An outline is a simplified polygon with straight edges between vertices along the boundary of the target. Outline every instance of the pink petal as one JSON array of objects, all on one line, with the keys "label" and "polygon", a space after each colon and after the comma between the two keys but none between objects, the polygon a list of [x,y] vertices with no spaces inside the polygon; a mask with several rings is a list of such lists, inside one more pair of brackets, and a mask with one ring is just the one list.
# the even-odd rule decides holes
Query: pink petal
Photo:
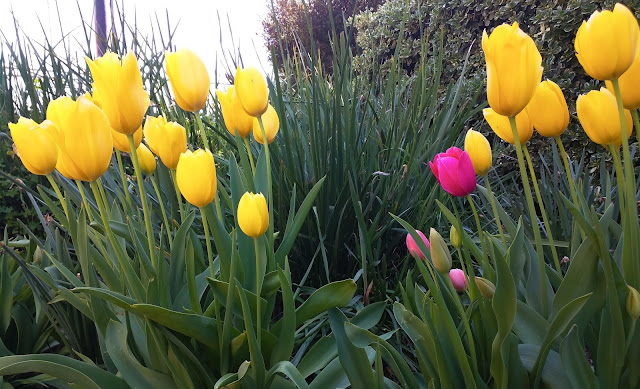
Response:
[{"label": "pink petal", "polygon": [[456,291],[463,291],[466,287],[466,279],[464,272],[460,269],[451,269],[449,273],[449,276],[452,283]]},{"label": "pink petal", "polygon": [[465,150],[461,155],[459,160],[458,169],[459,185],[464,193],[466,195],[471,193],[475,190],[476,186],[476,177],[472,162],[467,152]]},{"label": "pink petal", "polygon": [[[429,165],[432,172],[438,181],[439,182],[440,182],[439,177],[437,165],[437,163],[434,163],[438,160],[434,158],[434,162],[429,161]],[[436,157],[437,159],[437,156]]]},{"label": "pink petal", "polygon": [[440,174],[440,183],[444,190],[454,196],[461,197],[466,195],[459,183],[458,170],[459,161],[452,157],[446,157],[440,159],[438,162],[438,170]]},{"label": "pink petal", "polygon": [[[407,248],[410,254],[418,257],[422,260],[425,260],[425,255],[421,251],[412,236],[408,233],[406,237],[406,242]],[[416,229],[416,232],[422,239],[429,250],[430,248],[430,243],[424,234],[420,231]]]},{"label": "pink petal", "polygon": [[451,147],[446,151],[446,155],[450,157],[455,157],[453,158],[459,159],[459,158],[463,151],[459,148],[455,147]]}]

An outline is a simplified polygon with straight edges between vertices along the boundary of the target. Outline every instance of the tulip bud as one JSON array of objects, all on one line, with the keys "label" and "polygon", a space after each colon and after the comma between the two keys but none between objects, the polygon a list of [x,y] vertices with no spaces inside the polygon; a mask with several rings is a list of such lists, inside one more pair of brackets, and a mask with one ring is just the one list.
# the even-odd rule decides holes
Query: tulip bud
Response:
[{"label": "tulip bud", "polygon": [[453,246],[457,249],[460,249],[462,246],[462,239],[460,234],[453,224],[450,229],[450,241]]},{"label": "tulip bud", "polygon": [[466,278],[464,272],[460,269],[451,269],[449,272],[449,277],[455,290],[458,291],[462,291],[466,289]]},{"label": "tulip bud", "polygon": [[629,285],[627,285],[629,292],[626,302],[626,308],[629,315],[633,320],[637,320],[640,315],[640,293],[636,289]]},{"label": "tulip bud", "polygon": [[476,276],[475,281],[476,285],[480,292],[483,296],[489,299],[492,299],[495,293],[495,289],[496,289],[495,285],[490,281],[484,278]]},{"label": "tulip bud", "polygon": [[[279,119],[274,107],[269,104],[267,110],[261,117],[263,124],[265,133],[269,144],[273,142],[279,129]],[[258,119],[254,117],[253,122],[253,133],[254,137],[258,143],[263,143],[262,131],[260,127]]]},{"label": "tulip bud", "polygon": [[[493,131],[503,140],[511,144],[515,142],[510,122],[508,117],[498,114],[490,108],[483,109],[483,114],[485,119]],[[518,136],[521,144],[525,144],[531,137],[533,133],[533,125],[526,110],[522,110],[519,114],[515,116]]]},{"label": "tulip bud", "polygon": [[[111,132],[113,143],[115,148],[120,151],[126,153],[130,153],[130,148],[128,139],[127,135],[119,132],[112,129]],[[134,139],[134,143],[137,149],[140,144],[142,140],[142,134],[143,136],[142,128],[142,124],[134,134],[133,133]]]},{"label": "tulip bud", "polygon": [[143,144],[140,144],[136,151],[137,157],[139,162],[140,168],[144,174],[149,175],[153,174],[156,168],[156,163],[155,158],[151,151]]},{"label": "tulip bud", "polygon": [[191,112],[196,112],[204,108],[209,93],[210,83],[209,75],[205,66],[201,59],[191,50],[182,48],[173,53],[165,53],[166,63],[166,70],[173,93],[177,103],[183,110]]},{"label": "tulip bud", "polygon": [[434,160],[429,162],[430,169],[444,190],[450,194],[457,197],[463,197],[473,192],[476,187],[476,178],[473,164],[467,152],[455,147],[449,148],[445,153],[440,153],[435,156]]},{"label": "tulip bud", "polygon": [[[406,237],[406,245],[409,252],[412,256],[420,258],[421,260],[425,260],[426,258],[409,232]],[[418,230],[415,231],[421,238],[425,244],[428,249],[430,249],[430,242],[422,232]]]},{"label": "tulip bud", "polygon": [[52,173],[56,166],[58,155],[58,150],[55,143],[58,133],[57,129],[51,122],[40,125],[30,119],[20,117],[17,123],[9,123],[10,132],[19,157],[27,170],[32,173],[38,175],[46,175]]},{"label": "tulip bud", "polygon": [[108,119],[104,112],[89,100],[82,96],[75,101],[67,97],[62,97],[52,101],[47,108],[47,118],[51,120],[59,130],[57,139],[58,153],[56,168],[62,175],[70,179],[85,181],[95,181],[106,171],[110,164],[113,151],[113,142],[111,134],[111,127]]},{"label": "tulip bud", "polygon": [[471,129],[466,133],[464,147],[472,162],[475,174],[483,176],[487,174],[492,165],[492,154],[491,147],[487,139],[479,132],[478,132]]},{"label": "tulip bud", "polygon": [[578,30],[574,44],[577,58],[587,74],[592,77],[599,80],[612,80],[618,78],[630,67],[640,50],[640,31],[636,17],[627,7],[618,3],[613,10],[596,11],[589,17],[588,21],[584,21]]},{"label": "tulip bud", "polygon": [[489,104],[494,111],[503,116],[515,116],[525,108],[533,96],[536,86],[540,83],[543,71],[541,56],[532,38],[523,32],[519,27],[518,22],[511,25],[503,24],[495,28],[489,37],[484,30],[482,38],[482,48],[485,56],[487,68],[487,96]]},{"label": "tulip bud", "polygon": [[200,208],[205,206],[212,202],[216,194],[217,184],[216,172],[213,154],[208,150],[199,149],[194,152],[188,150],[180,155],[176,171],[176,178],[179,190],[186,200],[190,203]]},{"label": "tulip bud", "polygon": [[566,101],[562,92],[557,84],[550,80],[546,80],[539,84],[532,99],[526,108],[529,117],[534,127],[542,136],[549,137],[559,136],[564,132],[568,125],[569,121],[569,113]]},{"label": "tulip bud", "polygon": [[33,260],[34,264],[39,265],[42,263],[43,255],[41,248],[38,245],[35,250],[33,256]]},{"label": "tulip bud", "polygon": [[264,196],[262,193],[254,194],[247,191],[241,198],[238,204],[237,211],[237,218],[240,229],[248,236],[255,238],[262,236],[267,230],[269,223],[269,216],[267,204]]},{"label": "tulip bud", "polygon": [[236,129],[240,137],[246,138],[252,130],[254,118],[245,112],[238,98],[234,87],[230,86],[225,93],[224,91],[216,90],[216,95],[220,104],[225,125],[228,131],[234,136]]},{"label": "tulip bud", "polygon": [[148,116],[144,126],[143,132],[148,146],[151,151],[160,158],[164,165],[171,170],[176,170],[180,156],[187,150],[186,129],[180,125],[174,122],[167,122],[164,117],[154,117]]},{"label": "tulip bud", "polygon": [[254,117],[260,116],[266,112],[268,107],[268,90],[265,78],[255,67],[250,67],[242,69],[238,66],[234,81],[235,91],[246,113]]},{"label": "tulip bud", "polygon": [[85,58],[94,80],[94,98],[99,102],[100,106],[108,118],[111,128],[124,134],[133,134],[141,125],[150,102],[148,93],[144,90],[140,72],[135,55],[131,52],[122,58],[122,64],[117,54],[109,52],[93,61],[88,58]]},{"label": "tulip bud", "polygon": [[429,239],[431,243],[430,252],[431,250],[431,259],[434,266],[439,273],[444,274],[448,273],[451,268],[452,264],[452,260],[451,255],[445,241],[439,233],[432,227],[430,230],[430,235]]},{"label": "tulip bud", "polygon": [[[593,90],[584,95],[580,95],[577,100],[576,105],[577,114],[580,122],[584,130],[592,141],[606,147],[611,144],[616,147],[620,146],[622,142],[621,135],[621,130],[616,98],[609,90],[601,87],[600,91]],[[628,136],[632,131],[632,124],[630,112],[625,109],[625,114]]]},{"label": "tulip bud", "polygon": [[[640,53],[635,59],[630,68],[621,75],[618,80],[621,95],[624,107],[629,110],[640,108],[640,87],[637,86],[640,85]],[[613,84],[609,81],[605,81],[607,88],[610,92],[615,93],[614,91]]]}]

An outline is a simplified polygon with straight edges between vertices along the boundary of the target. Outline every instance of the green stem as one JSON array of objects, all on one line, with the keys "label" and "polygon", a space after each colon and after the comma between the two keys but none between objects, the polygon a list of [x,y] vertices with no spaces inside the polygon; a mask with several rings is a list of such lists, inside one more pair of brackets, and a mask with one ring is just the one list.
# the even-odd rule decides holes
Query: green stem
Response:
[{"label": "green stem", "polygon": [[616,177],[618,192],[618,196],[620,204],[620,209],[624,211],[625,199],[624,192],[621,188],[623,174],[623,170],[620,157],[616,147],[610,144],[608,148],[613,158],[616,173]]},{"label": "green stem", "polygon": [[[111,212],[104,187],[100,178],[98,178],[97,181],[98,183],[98,187],[100,192],[101,198],[104,203],[108,218],[111,219]],[[95,200],[98,201],[98,199]]]},{"label": "green stem", "polygon": [[270,158],[269,148],[265,130],[261,116],[258,116],[257,118],[261,131],[263,139],[263,143],[265,152],[266,164],[267,176],[268,200],[269,222],[267,234],[267,240],[268,244],[267,249],[268,256],[271,257],[272,256],[274,223],[273,214],[273,196],[271,171]]},{"label": "green stem", "polygon": [[[90,222],[91,223],[95,222],[94,221],[86,196],[84,192],[83,186],[81,181],[77,180],[75,180],[77,186],[81,195],[82,201],[87,213],[88,218]],[[96,195],[96,202],[99,203],[100,201],[100,197]]]},{"label": "green stem", "polygon": [[244,137],[243,139],[249,159],[250,164],[252,171],[252,173],[255,177],[255,167],[252,154],[248,140],[248,137]]},{"label": "green stem", "polygon": [[529,167],[529,170],[534,187],[534,189],[536,196],[542,215],[544,226],[549,242],[553,257],[555,267],[557,272],[561,275],[562,273],[558,256],[556,249],[554,240],[552,235],[551,226],[547,215],[542,197],[539,188],[536,175],[528,149],[524,144],[523,149],[526,160]]},{"label": "green stem", "polygon": [[490,266],[488,258],[488,250],[485,243],[484,236],[479,217],[478,213],[472,199],[470,195],[467,195],[467,199],[472,209],[472,210],[478,231],[478,235],[482,249],[483,255],[482,253],[483,267],[483,273],[486,274],[493,273]]},{"label": "green stem", "polygon": [[564,165],[567,178],[572,199],[573,203],[577,206],[579,204],[578,201],[574,186],[575,184],[571,172],[568,156],[566,152],[562,141],[559,135],[554,138],[559,148]]},{"label": "green stem", "polygon": [[257,238],[254,238],[254,245],[256,260],[256,329],[257,335],[258,349],[262,348],[261,347],[261,311],[260,302],[261,296],[260,268],[259,264],[260,260],[260,254],[259,249],[258,242]]},{"label": "green stem", "polygon": [[206,212],[204,211],[204,207],[200,208],[200,209],[205,238],[205,241],[207,252],[208,261],[210,269],[211,278],[215,278],[215,273],[213,263],[213,259],[210,239],[209,236],[209,229],[206,217]]},{"label": "green stem", "polygon": [[624,355],[625,357],[628,353],[629,348],[635,332],[637,319],[632,319],[631,324],[630,330],[625,343]]},{"label": "green stem", "polygon": [[[130,208],[133,209],[133,205],[130,194],[128,188],[128,181],[126,177],[120,151],[116,149],[115,152],[119,170],[121,180],[126,201]],[[137,211],[137,206],[136,209]]]},{"label": "green stem", "polygon": [[470,327],[468,318],[456,291],[449,276],[445,274],[445,281],[451,293],[456,307],[463,323],[468,340],[469,348],[470,353],[473,366],[473,371],[477,371],[478,367],[476,354],[475,343],[473,338],[473,334]]},{"label": "green stem", "polygon": [[[476,300],[479,295],[479,292],[475,283],[475,272],[471,258],[468,248],[464,244],[464,239],[462,248],[463,246],[464,257],[466,264],[466,270],[464,270],[468,280],[467,285],[470,297],[472,301]],[[456,216],[456,223],[455,227],[458,231],[462,239],[464,232],[462,228],[461,219],[453,197],[450,197],[453,209]],[[463,258],[461,255],[461,250],[457,249],[461,259],[461,264]],[[489,277],[493,277],[492,275]]]},{"label": "green stem", "polygon": [[[229,368],[230,346],[231,331],[232,325],[233,311],[231,308],[233,304],[234,294],[228,293],[226,301],[226,311],[223,326],[221,348],[221,374],[223,375],[227,373]],[[230,261],[230,269],[228,282],[229,286],[229,290],[235,290],[236,260],[236,255],[232,254]],[[232,229],[232,242],[234,249],[236,246],[236,231]]]},{"label": "green stem", "polygon": [[214,198],[214,202],[216,210],[218,220],[222,223],[223,223],[223,217],[220,204],[219,196],[217,192],[216,193]]},{"label": "green stem", "polygon": [[150,175],[150,179],[157,197],[160,208],[165,226],[170,247],[172,247],[171,227],[169,224],[160,190],[154,175]]},{"label": "green stem", "polygon": [[156,257],[154,238],[149,212],[142,174],[139,164],[135,143],[132,133],[127,135],[131,152],[129,153],[132,160],[137,181],[139,193],[143,209],[143,213],[146,232],[148,243],[148,247],[150,254],[151,262],[155,270],[158,265]]},{"label": "green stem", "polygon": [[181,220],[181,222],[184,221],[185,216],[184,218],[182,203],[182,198],[181,193],[178,186],[176,170],[170,170],[170,172],[172,179],[173,184],[176,195],[177,203]]},{"label": "green stem", "polygon": [[59,187],[55,181],[52,174],[47,174],[46,177],[51,185],[57,196],[59,200],[66,216],[68,220],[69,218],[69,214],[67,205],[66,201],[59,188]]},{"label": "green stem", "polygon": [[533,199],[525,166],[521,143],[519,137],[515,116],[510,116],[509,120],[512,130],[518,161],[521,176],[531,220],[531,225],[534,235],[538,260],[538,266],[540,281],[540,285],[542,301],[542,313],[545,318],[548,314],[548,309],[547,292],[545,280],[546,276],[545,269],[544,255],[540,233],[538,226],[537,219]]},{"label": "green stem", "polygon": [[506,240],[501,222],[496,204],[496,200],[490,185],[490,180],[488,179],[488,175],[484,175],[484,179],[487,190],[490,203],[493,211],[496,224],[497,224],[500,237],[505,249],[507,248]]},{"label": "green stem", "polygon": [[200,116],[199,112],[194,112],[194,114],[200,134],[203,145],[204,148],[207,149],[211,150],[205,131],[203,123]]},{"label": "green stem", "polygon": [[631,113],[634,125],[634,127],[636,131],[636,136],[638,144],[640,145],[640,123],[638,115],[638,109],[634,110],[632,110]]}]

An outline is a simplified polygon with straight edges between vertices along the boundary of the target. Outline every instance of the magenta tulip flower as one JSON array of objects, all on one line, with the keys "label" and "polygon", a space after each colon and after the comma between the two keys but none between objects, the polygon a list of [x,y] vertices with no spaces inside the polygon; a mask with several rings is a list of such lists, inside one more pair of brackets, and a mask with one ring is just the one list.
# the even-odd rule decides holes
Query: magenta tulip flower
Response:
[{"label": "magenta tulip flower", "polygon": [[[419,257],[421,260],[425,260],[426,258],[419,248],[412,236],[408,233],[406,237],[406,244],[409,251],[411,255]],[[422,239],[428,249],[430,249],[430,243],[424,234],[420,231],[416,229],[416,232]]]},{"label": "magenta tulip flower", "polygon": [[451,269],[449,273],[449,276],[455,290],[458,291],[462,291],[466,289],[466,278],[464,272],[460,269]]},{"label": "magenta tulip flower", "polygon": [[476,187],[476,177],[472,162],[467,152],[455,147],[447,149],[446,153],[439,153],[429,165],[433,173],[443,189],[453,196],[459,197],[463,197],[473,192]]}]

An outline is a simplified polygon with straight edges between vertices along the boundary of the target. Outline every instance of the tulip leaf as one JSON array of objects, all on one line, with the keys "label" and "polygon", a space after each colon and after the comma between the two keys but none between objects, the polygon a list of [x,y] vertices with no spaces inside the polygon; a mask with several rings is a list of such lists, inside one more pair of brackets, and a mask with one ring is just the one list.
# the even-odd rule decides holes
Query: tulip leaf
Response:
[{"label": "tulip leaf", "polygon": [[187,235],[195,218],[195,210],[189,213],[176,233],[171,248],[171,258],[169,272],[169,287],[171,296],[175,299],[179,292],[185,284],[184,276]]},{"label": "tulip leaf", "polygon": [[538,313],[528,305],[520,300],[517,300],[517,313],[513,325],[513,331],[523,343],[532,344],[540,346],[542,344],[549,327],[549,323]]},{"label": "tulip leaf", "polygon": [[[205,277],[216,299],[218,299],[222,305],[226,307],[229,284],[209,277]],[[243,312],[240,303],[240,296],[237,290],[233,297],[232,312],[236,315],[242,317]],[[255,293],[245,290],[248,297],[249,311],[255,313],[256,309],[256,297]],[[261,312],[264,316],[266,310],[267,301],[261,297]]]},{"label": "tulip leaf", "polygon": [[236,281],[236,286],[237,292],[240,296],[240,300],[242,309],[242,316],[244,319],[245,328],[247,336],[251,360],[251,365],[253,372],[253,377],[258,387],[262,387],[265,379],[265,367],[264,358],[256,337],[256,332],[254,328],[254,320],[249,309],[249,305],[247,300],[246,291],[240,287]]},{"label": "tulip leaf", "polygon": [[[549,389],[566,389],[572,387],[567,377],[558,353],[552,350],[550,350],[544,364],[541,374],[541,379],[542,387]],[[528,344],[518,344],[518,350],[522,363],[527,371],[532,375],[535,362],[537,360],[540,350],[539,346]]]},{"label": "tulip leaf", "polygon": [[[280,361],[289,361],[294,348],[296,324],[296,318],[295,305],[290,278],[290,273],[288,263],[285,259],[285,267],[284,271],[278,266],[278,274],[281,286],[283,310],[283,324],[279,336],[279,341],[271,356],[271,365],[274,366]],[[299,374],[301,373],[296,370]]]},{"label": "tulip leaf", "polygon": [[13,308],[14,298],[13,287],[8,265],[9,261],[7,256],[0,255],[0,339],[4,337],[5,333],[11,322],[11,313]]},{"label": "tulip leaf", "polygon": [[16,355],[0,357],[0,377],[5,376],[22,374],[35,372],[49,375],[70,383],[75,384],[79,387],[90,389],[113,388],[129,388],[129,385],[121,378],[96,366],[74,359],[65,356],[54,354],[29,354],[25,355]]},{"label": "tulip leaf", "polygon": [[595,375],[586,357],[584,346],[580,344],[578,336],[578,327],[574,324],[565,338],[560,347],[560,357],[562,361],[562,365],[567,374],[567,376],[575,388],[594,389],[598,389],[598,383]]},{"label": "tulip leaf", "polygon": [[496,387],[506,389],[508,386],[508,350],[505,346],[505,340],[511,331],[515,318],[517,309],[515,283],[507,262],[498,256],[496,256],[496,288],[495,293],[492,299],[492,306],[496,319],[498,327],[498,332],[493,340],[491,352],[491,372],[496,381]]},{"label": "tulip leaf", "polygon": [[297,388],[302,389],[308,389],[309,387],[304,378],[297,369],[291,362],[287,361],[280,361],[271,368],[267,374],[266,380],[267,380],[265,387],[270,387],[270,382],[274,380],[277,376],[277,374],[282,374],[291,380],[295,384]]}]

